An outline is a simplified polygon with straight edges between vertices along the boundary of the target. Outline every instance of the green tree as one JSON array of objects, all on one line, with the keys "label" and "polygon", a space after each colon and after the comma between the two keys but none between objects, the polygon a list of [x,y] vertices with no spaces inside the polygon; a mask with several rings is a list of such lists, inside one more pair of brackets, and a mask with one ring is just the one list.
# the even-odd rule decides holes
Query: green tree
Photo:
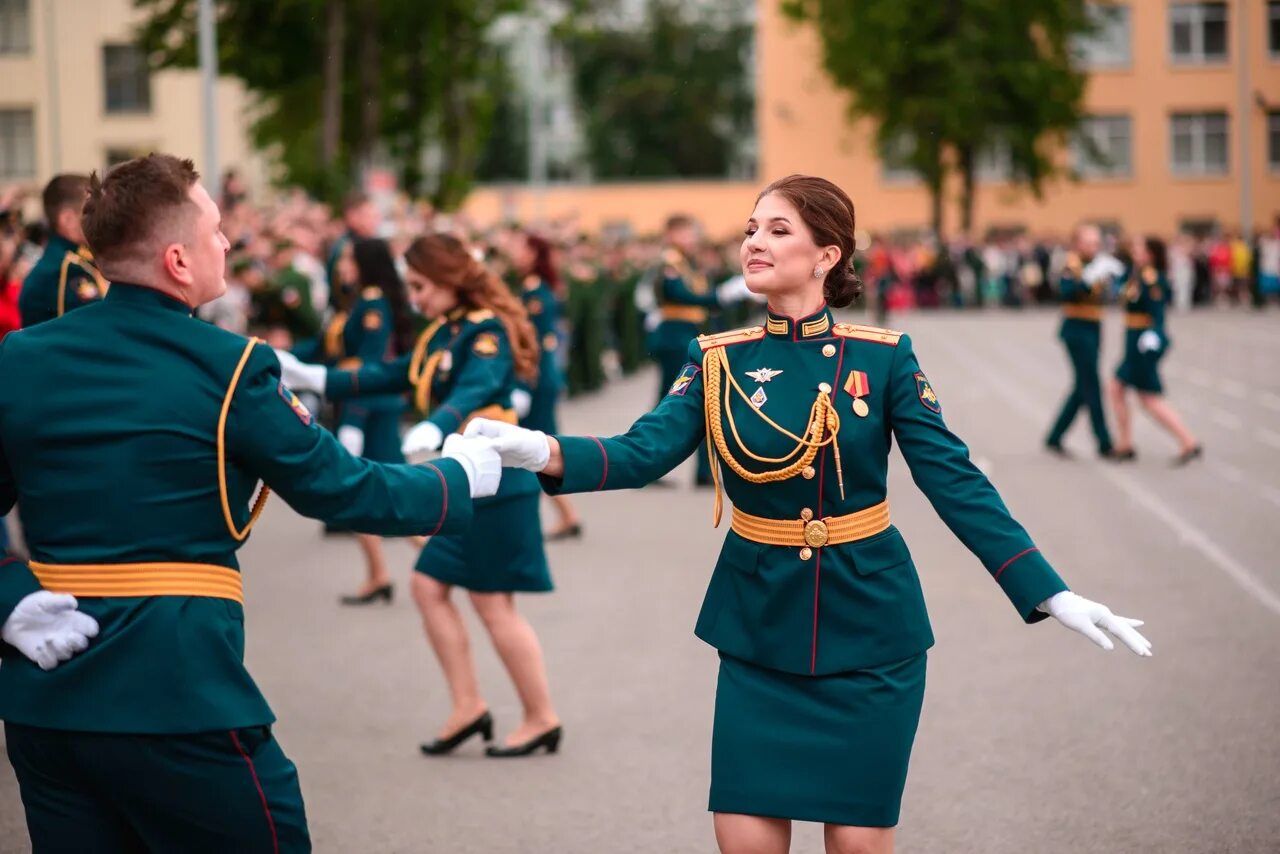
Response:
[{"label": "green tree", "polygon": [[754,133],[754,95],[749,63],[754,35],[745,0],[726,0],[705,4],[689,4],[671,0],[649,0],[641,26],[626,23],[611,4],[602,4],[588,11],[585,7],[556,30],[573,66],[574,90],[585,128],[588,152],[594,174],[601,178],[716,177],[730,175],[736,154]]},{"label": "green tree", "polygon": [[1085,76],[1073,60],[1071,46],[1092,29],[1085,0],[1026,0],[1014,4],[998,0],[785,0],[783,8],[792,18],[813,22],[822,42],[822,64],[835,83],[848,92],[850,117],[874,119],[881,150],[897,149],[900,163],[917,172],[931,192],[933,228],[941,231],[944,186],[953,170],[961,175],[960,224],[966,232],[972,225],[975,183],[981,152],[1002,146],[1009,151],[1014,180],[1040,196],[1046,180],[1055,175],[1052,153],[1081,119]]}]

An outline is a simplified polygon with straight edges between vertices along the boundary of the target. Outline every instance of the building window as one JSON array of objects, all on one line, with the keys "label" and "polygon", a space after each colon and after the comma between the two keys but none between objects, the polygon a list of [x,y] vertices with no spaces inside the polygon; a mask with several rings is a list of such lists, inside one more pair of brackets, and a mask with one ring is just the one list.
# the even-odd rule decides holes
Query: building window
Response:
[{"label": "building window", "polygon": [[887,183],[901,184],[918,180],[919,175],[909,164],[909,160],[915,154],[916,142],[914,135],[906,131],[897,134],[879,147],[882,179]]},{"label": "building window", "polygon": [[144,113],[150,111],[150,79],[146,56],[138,47],[131,45],[104,45],[103,50],[105,90],[105,107],[107,113]]},{"label": "building window", "polygon": [[29,109],[0,109],[0,181],[32,178],[35,174],[35,145],[33,111]]},{"label": "building window", "polygon": [[1270,170],[1280,172],[1280,111],[1270,111],[1268,115],[1268,161]]},{"label": "building window", "polygon": [[1175,63],[1189,63],[1222,62],[1228,57],[1227,6],[1221,2],[1205,2],[1201,3],[1175,3],[1170,6],[1171,57]]},{"label": "building window", "polygon": [[0,0],[0,54],[24,54],[30,52],[30,31],[29,0]]},{"label": "building window", "polygon": [[1131,61],[1130,51],[1131,35],[1129,6],[1090,3],[1087,9],[1093,31],[1075,41],[1074,50],[1081,67],[1093,69],[1123,67],[1129,66]]},{"label": "building window", "polygon": [[1072,158],[1074,171],[1081,177],[1096,178],[1129,177],[1132,173],[1131,148],[1132,144],[1131,119],[1126,115],[1109,116],[1090,116],[1083,120],[1072,138]]},{"label": "building window", "polygon": [[1172,171],[1178,175],[1222,175],[1228,172],[1229,159],[1228,118],[1225,112],[1173,114],[1171,123],[1172,137]]},{"label": "building window", "polygon": [[980,181],[998,182],[1011,180],[1014,174],[1012,153],[1012,149],[1007,140],[994,140],[981,148],[977,153],[975,159],[975,177]]},{"label": "building window", "polygon": [[1268,4],[1268,47],[1270,56],[1274,59],[1280,59],[1280,2],[1272,0]]}]

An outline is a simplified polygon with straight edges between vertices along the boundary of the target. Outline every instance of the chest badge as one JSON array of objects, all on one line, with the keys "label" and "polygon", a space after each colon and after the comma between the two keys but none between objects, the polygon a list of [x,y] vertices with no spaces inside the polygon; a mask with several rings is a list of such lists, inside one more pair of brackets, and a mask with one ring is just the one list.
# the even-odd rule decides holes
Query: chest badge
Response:
[{"label": "chest badge", "polygon": [[870,392],[868,375],[864,372],[853,370],[849,375],[844,384],[844,390],[854,398],[852,406],[854,413],[859,417],[866,417],[871,410],[865,398]]},{"label": "chest badge", "polygon": [[756,392],[751,396],[750,401],[758,410],[767,402],[767,396],[762,386],[757,388]]},{"label": "chest badge", "polygon": [[762,368],[755,371],[748,371],[746,375],[758,383],[763,384],[768,382],[783,372],[782,370],[775,370],[767,368]]}]

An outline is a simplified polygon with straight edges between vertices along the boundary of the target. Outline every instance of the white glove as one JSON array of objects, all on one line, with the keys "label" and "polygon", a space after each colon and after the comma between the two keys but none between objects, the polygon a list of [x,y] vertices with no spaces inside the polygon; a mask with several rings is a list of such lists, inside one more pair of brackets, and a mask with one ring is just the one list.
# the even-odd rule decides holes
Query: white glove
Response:
[{"label": "white glove", "polygon": [[502,461],[498,452],[490,441],[480,438],[466,438],[457,434],[451,434],[443,444],[442,458],[456,459],[467,474],[472,499],[495,495],[501,482]]},{"label": "white glove", "polygon": [[1151,655],[1151,643],[1135,630],[1144,621],[1116,616],[1104,605],[1089,600],[1069,591],[1061,591],[1040,604],[1039,609],[1048,613],[1065,626],[1084,635],[1105,650],[1113,650],[1113,642],[1099,629],[1104,629],[1118,638],[1137,655],[1146,657]]},{"label": "white glove", "polygon": [[364,431],[352,425],[342,425],[337,430],[336,437],[338,441],[349,454],[359,457],[363,454],[365,439]]},{"label": "white glove", "polygon": [[295,392],[310,392],[318,394],[324,394],[327,376],[327,368],[322,365],[313,365],[302,362],[289,352],[277,349],[275,353],[280,363],[282,378],[285,385]]},{"label": "white glove", "polygon": [[1136,343],[1138,353],[1157,352],[1162,348],[1162,343],[1158,332],[1153,329],[1148,329],[1140,334]]},{"label": "white glove", "polygon": [[514,389],[511,393],[511,398],[512,404],[518,418],[522,419],[528,415],[531,409],[532,401],[532,397],[531,393],[523,389]]},{"label": "white glove", "polygon": [[1082,280],[1091,287],[1108,278],[1114,280],[1120,278],[1124,272],[1124,265],[1116,258],[1107,254],[1099,254],[1083,268],[1081,275]]},{"label": "white glove", "polygon": [[430,421],[424,421],[411,428],[402,441],[402,453],[406,456],[410,456],[425,452],[436,451],[440,448],[444,440],[444,436],[440,428]]},{"label": "white glove", "polygon": [[39,590],[20,600],[0,629],[0,638],[16,648],[43,670],[48,671],[87,648],[90,640],[99,633],[98,622],[88,615],[77,610],[77,601],[72,595]]},{"label": "white glove", "polygon": [[754,298],[755,294],[747,287],[744,275],[738,275],[727,280],[718,286],[716,290],[717,299],[721,305],[731,305],[745,300]]},{"label": "white glove", "polygon": [[491,440],[494,447],[501,456],[504,467],[520,468],[535,472],[541,472],[550,462],[550,446],[545,433],[483,418],[475,418],[468,426],[464,435],[468,437],[483,437]]}]

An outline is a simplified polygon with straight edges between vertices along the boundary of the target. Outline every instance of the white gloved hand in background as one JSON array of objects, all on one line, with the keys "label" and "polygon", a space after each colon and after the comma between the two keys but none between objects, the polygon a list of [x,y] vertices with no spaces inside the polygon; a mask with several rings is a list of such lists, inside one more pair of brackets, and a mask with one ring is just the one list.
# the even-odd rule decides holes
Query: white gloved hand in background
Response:
[{"label": "white gloved hand in background", "polygon": [[98,623],[89,615],[77,610],[77,601],[72,595],[55,593],[48,591],[37,591],[20,600],[0,629],[0,639],[14,647],[44,670],[49,671],[88,647],[90,639],[99,633]]},{"label": "white gloved hand in background", "polygon": [[1139,353],[1158,352],[1162,349],[1162,342],[1159,333],[1153,329],[1148,329],[1140,334],[1136,342],[1136,346]]},{"label": "white gloved hand in background", "polygon": [[511,399],[513,408],[518,418],[523,419],[529,414],[532,404],[532,396],[530,392],[526,390],[517,388],[511,392]]},{"label": "white gloved hand in background", "polygon": [[502,459],[502,464],[507,467],[520,468],[539,473],[547,466],[550,458],[550,446],[545,433],[489,419],[478,418],[471,421],[465,432],[466,437],[482,437],[491,440]]},{"label": "white gloved hand in background", "polygon": [[445,437],[440,428],[430,421],[422,421],[409,430],[402,442],[402,453],[406,456],[410,456],[440,449]]},{"label": "white gloved hand in background", "polygon": [[748,288],[743,275],[737,275],[720,284],[716,289],[717,300],[722,305],[730,305],[750,299],[756,299],[757,295]]},{"label": "white gloved hand in background", "polygon": [[1137,655],[1146,657],[1151,655],[1151,643],[1136,630],[1144,621],[1116,616],[1104,605],[1084,598],[1070,591],[1061,591],[1040,604],[1039,609],[1048,613],[1065,626],[1084,635],[1105,650],[1112,650],[1115,644],[1099,629],[1104,629],[1118,638]]},{"label": "white gloved hand in background", "polygon": [[479,438],[468,438],[452,433],[444,442],[441,458],[456,459],[467,474],[472,499],[492,496],[497,492],[501,481],[502,459],[490,440]]},{"label": "white gloved hand in background", "polygon": [[282,379],[285,385],[291,390],[297,392],[310,392],[323,395],[325,389],[327,374],[327,368],[322,365],[307,364],[299,360],[292,354],[286,351],[275,349],[275,353],[280,363]]},{"label": "white gloved hand in background", "polygon": [[1092,287],[1108,279],[1117,280],[1124,274],[1124,264],[1113,256],[1106,254],[1099,254],[1084,267],[1081,274],[1082,281]]},{"label": "white gloved hand in background", "polygon": [[354,456],[362,456],[365,442],[365,435],[363,430],[352,425],[342,425],[337,429],[336,438],[346,451]]}]

